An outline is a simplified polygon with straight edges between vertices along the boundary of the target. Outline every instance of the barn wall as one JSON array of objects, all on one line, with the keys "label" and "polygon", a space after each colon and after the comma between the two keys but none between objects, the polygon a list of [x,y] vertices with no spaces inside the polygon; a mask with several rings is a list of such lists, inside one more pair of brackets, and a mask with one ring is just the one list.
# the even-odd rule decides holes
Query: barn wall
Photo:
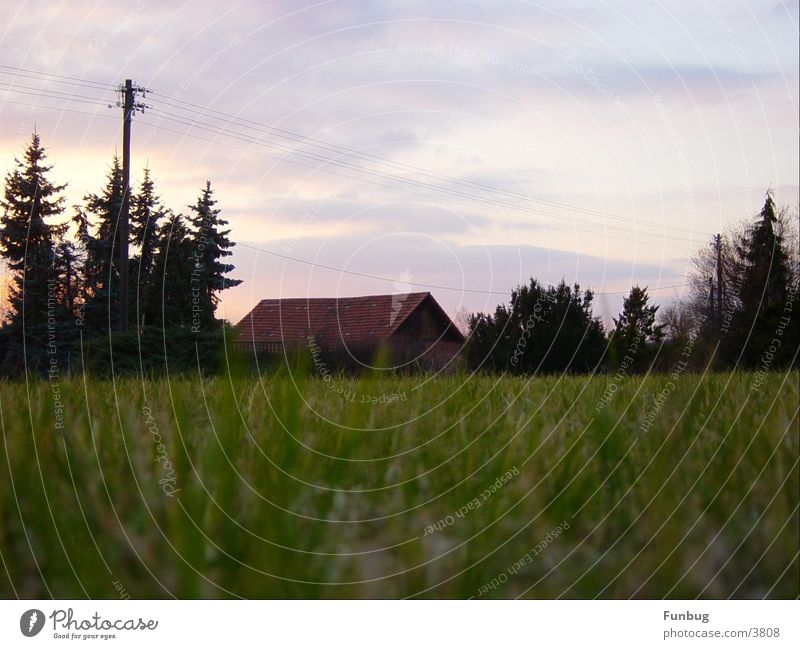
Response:
[{"label": "barn wall", "polygon": [[397,338],[405,338],[415,341],[434,341],[441,338],[453,342],[459,340],[460,336],[448,319],[444,318],[438,310],[432,305],[430,301],[426,300],[405,320],[392,337],[393,340]]},{"label": "barn wall", "polygon": [[[372,337],[352,343],[345,348],[339,341],[334,345],[325,331],[317,331],[314,339],[320,348],[318,356],[327,368],[359,372],[365,367],[397,368],[400,372],[429,371],[438,371],[446,367],[448,372],[454,369],[462,346],[463,338],[447,316],[440,309],[431,296],[427,296],[405,319],[388,341],[381,344],[379,336]],[[305,337],[293,336],[295,340],[284,347],[279,341],[267,343],[259,342],[255,345],[244,336],[238,343],[244,350],[262,356],[282,356],[286,353],[293,358],[311,354]],[[386,324],[383,328],[383,336],[391,325],[387,302]],[[328,345],[323,345],[322,340],[328,340]],[[382,328],[375,325],[376,332]],[[360,331],[362,338],[365,331]]]},{"label": "barn wall", "polygon": [[462,344],[455,342],[441,340],[434,343],[417,343],[417,352],[422,356],[417,360],[422,369],[436,371],[443,370],[448,373],[454,372],[457,368],[460,362],[460,355]]}]

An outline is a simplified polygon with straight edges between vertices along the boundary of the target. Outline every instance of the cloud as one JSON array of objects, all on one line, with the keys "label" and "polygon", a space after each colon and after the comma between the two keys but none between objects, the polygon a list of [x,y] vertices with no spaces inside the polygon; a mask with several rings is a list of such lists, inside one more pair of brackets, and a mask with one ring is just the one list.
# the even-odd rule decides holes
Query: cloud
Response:
[{"label": "cloud", "polygon": [[[212,179],[235,240],[275,239],[314,256],[319,245],[337,264],[354,252],[356,240],[406,241],[395,250],[370,244],[356,261],[378,272],[396,258],[417,277],[434,277],[449,285],[466,277],[472,286],[495,280],[503,291],[530,272],[600,286],[643,278],[655,282],[662,267],[659,248],[648,247],[645,258],[629,241],[633,233],[568,221],[561,229],[514,217],[512,192],[710,233],[746,216],[767,183],[782,185],[782,202],[797,202],[797,12],[794,3],[673,3],[658,5],[622,0],[604,3],[552,0],[501,5],[489,1],[293,2],[286,0],[225,5],[204,0],[178,5],[141,0],[76,0],[68,5],[33,4],[8,17],[2,39],[4,63],[109,83],[110,95],[89,84],[71,90],[97,99],[96,104],[16,94],[0,85],[0,164],[7,170],[35,122],[50,150],[57,180],[70,180],[70,204],[101,185],[110,156],[119,148],[119,123],[113,86],[128,77],[151,88],[148,111],[133,120],[133,166],[137,171],[149,160],[165,202],[179,211],[194,200],[204,180]],[[566,248],[573,233],[575,242],[595,238],[594,257],[543,255],[542,240]],[[495,186],[495,206],[454,194],[483,192],[477,185]],[[403,176],[401,183],[372,175],[372,184],[358,181],[363,172],[353,166]],[[609,257],[639,259],[633,266],[597,261],[606,242]],[[411,179],[454,189],[450,194],[416,186]],[[351,147],[362,154],[332,161],[340,147]],[[297,134],[323,140],[329,147],[297,142]],[[97,118],[57,108],[116,115],[116,119]],[[275,276],[254,275],[254,292]],[[315,273],[321,292],[337,287]],[[50,104],[51,109],[32,108],[11,102]],[[50,90],[70,90],[69,84],[46,83]],[[1,74],[3,82],[21,84],[13,75]],[[473,184],[455,185],[441,178],[452,177]],[[652,94],[660,95],[664,111],[657,110]],[[561,210],[590,222],[594,216]],[[303,289],[294,270],[292,290]],[[369,156],[387,157],[388,167]]]},{"label": "cloud", "polygon": [[[296,297],[393,293],[395,284],[411,273],[412,290],[430,290],[451,314],[460,309],[475,311],[492,311],[497,304],[507,301],[513,287],[534,277],[544,283],[558,283],[563,279],[569,284],[578,283],[584,288],[613,293],[602,298],[611,314],[621,300],[619,293],[634,283],[654,287],[682,283],[684,269],[676,259],[662,264],[608,259],[561,250],[528,245],[455,245],[440,238],[422,233],[386,232],[367,236],[352,234],[331,238],[314,237],[247,243],[236,248],[234,259],[239,277],[245,278],[245,284],[229,291],[225,298],[227,311],[233,320],[242,316],[260,299],[267,297]],[[342,273],[323,266],[345,269],[355,274]],[[288,260],[286,256],[313,263],[319,266]],[[374,275],[384,279],[369,278],[362,275]]]}]

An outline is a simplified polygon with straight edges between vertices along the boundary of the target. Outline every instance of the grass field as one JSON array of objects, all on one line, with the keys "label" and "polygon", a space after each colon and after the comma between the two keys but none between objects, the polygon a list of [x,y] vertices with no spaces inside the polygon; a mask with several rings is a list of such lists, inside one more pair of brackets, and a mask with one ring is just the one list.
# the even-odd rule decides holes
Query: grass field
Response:
[{"label": "grass field", "polygon": [[513,378],[483,377],[353,379],[288,376],[156,380],[25,382],[0,384],[3,436],[0,489],[1,596],[5,597],[114,598],[207,597],[646,598],[798,597],[798,373],[765,375],[737,374],[632,377]]}]

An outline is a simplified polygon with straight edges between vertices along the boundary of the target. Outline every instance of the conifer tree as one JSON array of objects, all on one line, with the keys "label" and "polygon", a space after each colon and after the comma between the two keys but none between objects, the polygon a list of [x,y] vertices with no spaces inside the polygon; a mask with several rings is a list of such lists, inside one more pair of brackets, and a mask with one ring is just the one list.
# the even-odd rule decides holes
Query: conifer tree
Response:
[{"label": "conifer tree", "polygon": [[114,156],[104,187],[100,194],[86,194],[83,206],[78,208],[73,221],[77,231],[77,237],[84,251],[83,281],[84,285],[84,318],[87,329],[92,332],[108,332],[109,324],[113,330],[118,322],[119,289],[118,250],[115,239],[117,223],[121,213],[123,190],[122,171],[118,157]]},{"label": "conifer tree", "polygon": [[623,301],[623,310],[618,319],[614,319],[615,328],[612,334],[611,342],[614,362],[617,368],[624,367],[627,372],[641,372],[647,370],[654,355],[652,344],[660,344],[664,336],[664,324],[656,324],[656,315],[659,305],[648,305],[649,301],[647,289],[634,286],[627,297]]},{"label": "conifer tree", "polygon": [[130,214],[132,243],[139,248],[139,252],[131,261],[131,285],[129,291],[134,297],[134,308],[139,322],[141,325],[142,315],[152,310],[145,303],[146,298],[150,293],[148,289],[155,260],[159,239],[159,227],[164,219],[170,219],[169,210],[163,206],[161,199],[157,196],[149,168],[145,166],[141,187],[138,193],[131,198],[131,210]]},{"label": "conifer tree", "polygon": [[192,328],[195,332],[214,324],[215,320],[214,315],[221,291],[240,284],[241,280],[228,278],[227,274],[233,271],[234,266],[222,261],[233,253],[230,250],[235,244],[229,240],[230,229],[225,227],[229,223],[221,217],[221,210],[215,207],[218,202],[214,199],[210,181],[207,182],[196,203],[189,207],[192,212],[190,221],[194,229],[193,256],[194,265],[191,276],[194,303],[192,307],[194,315],[193,321],[199,325]]},{"label": "conifer tree", "polygon": [[496,371],[527,374],[536,373],[590,372],[595,370],[603,357],[606,341],[601,321],[592,312],[593,293],[589,290],[581,292],[580,285],[568,286],[563,279],[557,286],[544,286],[532,277],[529,284],[516,287],[512,292],[510,305],[499,305],[493,314],[474,314],[469,321],[469,341],[466,352],[467,359],[472,367]]},{"label": "conifer tree", "polygon": [[191,281],[193,262],[192,252],[193,238],[182,215],[174,215],[162,221],[158,234],[158,242],[155,252],[153,268],[144,301],[148,310],[144,314],[146,323],[162,328],[177,326],[189,327],[191,323],[192,295]]},{"label": "conifer tree", "polygon": [[54,329],[49,323],[60,307],[54,295],[56,274],[54,269],[55,239],[62,228],[48,221],[62,214],[64,199],[61,193],[66,186],[53,184],[47,177],[53,166],[46,164],[46,149],[42,146],[38,133],[34,131],[21,159],[15,159],[15,169],[6,176],[3,196],[0,202],[0,250],[11,276],[8,292],[8,315],[6,347],[6,362],[20,370],[24,367],[31,369],[44,367],[48,346],[48,333],[55,335]]},{"label": "conifer tree", "polygon": [[[742,269],[741,288],[739,292],[740,307],[733,319],[733,334],[727,349],[733,363],[739,362],[743,367],[756,367],[777,334],[781,316],[788,305],[791,312],[794,301],[788,299],[791,271],[788,254],[779,228],[772,193],[768,192],[758,219],[740,240],[737,251]],[[770,365],[777,367],[783,364],[783,355],[792,351],[788,344],[772,358]],[[792,326],[797,327],[798,323],[793,321]]]}]

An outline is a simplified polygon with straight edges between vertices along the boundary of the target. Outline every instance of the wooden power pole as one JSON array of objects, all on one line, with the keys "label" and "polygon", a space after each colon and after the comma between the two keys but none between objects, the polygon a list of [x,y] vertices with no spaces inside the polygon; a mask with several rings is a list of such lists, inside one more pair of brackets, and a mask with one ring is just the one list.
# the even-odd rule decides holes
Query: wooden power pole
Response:
[{"label": "wooden power pole", "polygon": [[120,284],[119,289],[119,329],[122,333],[127,330],[128,318],[128,299],[129,277],[128,267],[129,253],[129,223],[130,201],[130,167],[131,123],[133,114],[138,110],[144,112],[145,104],[135,102],[136,93],[142,93],[143,98],[146,90],[133,84],[132,79],[126,79],[120,90],[123,96],[121,104],[123,111],[123,151],[122,158],[123,190],[121,210],[118,227],[119,265]]},{"label": "wooden power pole", "polygon": [[717,284],[716,298],[717,302],[717,326],[721,328],[722,324],[723,291],[722,282],[722,273],[721,250],[721,234],[716,234],[716,262]]},{"label": "wooden power pole", "polygon": [[714,285],[713,278],[709,275],[709,318],[712,324],[715,316],[715,304]]}]

